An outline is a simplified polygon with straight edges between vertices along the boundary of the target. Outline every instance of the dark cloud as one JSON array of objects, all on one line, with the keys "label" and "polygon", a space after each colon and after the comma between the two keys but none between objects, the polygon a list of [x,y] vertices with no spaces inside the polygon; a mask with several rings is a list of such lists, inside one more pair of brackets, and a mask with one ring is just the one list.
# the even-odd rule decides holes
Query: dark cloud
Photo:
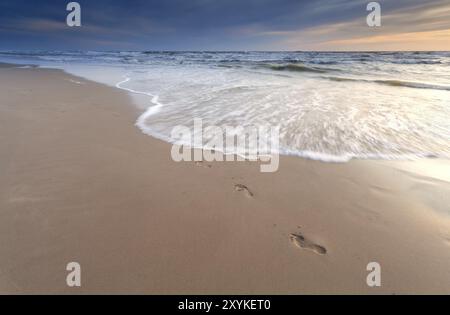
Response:
[{"label": "dark cloud", "polygon": [[[363,0],[158,0],[80,0],[82,11],[82,28],[70,28],[65,25],[67,0],[42,0],[38,1],[20,0],[2,0],[0,4],[0,49],[100,49],[218,50],[284,49],[279,47],[280,35],[312,28],[355,20],[359,18],[364,19],[366,14],[365,7],[369,1]],[[384,12],[406,9],[422,4],[423,0],[382,0],[381,4]],[[427,0],[429,4],[442,4],[442,0]]]}]

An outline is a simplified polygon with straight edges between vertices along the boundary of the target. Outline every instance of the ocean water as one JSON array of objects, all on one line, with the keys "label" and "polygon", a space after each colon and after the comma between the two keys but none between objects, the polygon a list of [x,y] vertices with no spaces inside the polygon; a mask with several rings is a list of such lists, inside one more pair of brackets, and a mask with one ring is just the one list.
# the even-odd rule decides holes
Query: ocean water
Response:
[{"label": "ocean water", "polygon": [[169,141],[173,127],[179,125],[192,126],[194,118],[202,118],[204,126],[271,126],[280,128],[280,153],[333,162],[344,162],[353,159],[406,159],[440,157],[450,158],[450,52],[387,52],[383,53],[357,52],[351,53],[297,52],[61,52],[54,51],[25,52],[0,52],[0,61],[35,64],[40,66],[61,68],[73,74],[121,88],[136,96],[137,104],[143,111],[136,124],[144,133]]}]

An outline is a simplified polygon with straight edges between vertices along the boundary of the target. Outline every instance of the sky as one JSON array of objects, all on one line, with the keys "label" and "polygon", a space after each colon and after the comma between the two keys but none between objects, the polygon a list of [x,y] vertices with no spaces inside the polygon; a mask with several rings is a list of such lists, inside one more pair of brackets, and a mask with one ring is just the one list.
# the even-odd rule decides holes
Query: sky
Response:
[{"label": "sky", "polygon": [[78,0],[81,7],[81,27],[69,27],[66,23],[66,5],[71,1],[59,0],[0,0],[0,50],[213,50],[228,51],[232,50],[307,51],[352,51],[421,50],[450,50],[450,0],[379,0],[382,18],[380,27],[369,27],[366,22],[368,0],[136,0]]}]

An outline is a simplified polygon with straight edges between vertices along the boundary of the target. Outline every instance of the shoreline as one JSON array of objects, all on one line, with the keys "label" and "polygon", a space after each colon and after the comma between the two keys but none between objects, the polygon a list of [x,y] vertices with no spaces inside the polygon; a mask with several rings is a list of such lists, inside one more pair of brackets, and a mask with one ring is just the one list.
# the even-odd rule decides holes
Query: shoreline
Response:
[{"label": "shoreline", "polygon": [[[3,167],[0,182],[0,293],[140,293],[163,294],[250,294],[359,293],[365,294],[428,293],[450,293],[450,239],[449,194],[450,190],[449,161],[444,159],[429,159],[414,161],[353,160],[346,163],[328,163],[281,155],[278,173],[260,174],[258,162],[172,162],[170,155],[170,144],[144,134],[134,125],[139,111],[125,92],[53,69],[0,67],[0,163]],[[80,261],[83,277],[81,288],[67,288],[65,265],[71,261]],[[366,285],[367,263],[377,261],[382,267],[382,287],[372,289]]]},{"label": "shoreline", "polygon": [[[16,64],[12,63],[2,63],[10,67],[15,67],[19,66],[51,70],[59,70],[69,75],[81,79],[119,89],[129,94],[136,111],[140,113],[136,118],[134,124],[144,134],[159,140],[173,145],[175,141],[171,141],[170,136],[162,134],[145,126],[145,120],[159,111],[159,108],[166,106],[158,101],[160,95],[150,92],[142,92],[126,87],[121,87],[122,84],[132,80],[128,77],[123,79],[124,76],[113,73],[113,77],[120,81],[111,80],[111,78],[105,79],[105,76],[99,76],[95,74],[86,74],[85,70],[79,70],[78,67],[84,67],[79,64],[70,68],[47,65],[41,65],[37,63]],[[348,152],[333,154],[335,153],[325,153],[320,151],[298,150],[280,146],[278,155],[283,156],[299,158],[327,163],[346,163],[359,160],[366,161],[420,161],[426,159],[437,159],[450,161],[450,157],[447,152],[433,153],[425,151],[394,153],[383,153],[379,152],[369,153],[362,153]],[[195,150],[201,150],[210,151],[207,147],[195,147]],[[98,69],[93,72],[98,72],[99,65],[88,65]],[[225,155],[236,155],[236,153],[228,153]],[[186,146],[192,147],[190,144],[186,143]],[[222,154],[225,152],[219,150]]]}]

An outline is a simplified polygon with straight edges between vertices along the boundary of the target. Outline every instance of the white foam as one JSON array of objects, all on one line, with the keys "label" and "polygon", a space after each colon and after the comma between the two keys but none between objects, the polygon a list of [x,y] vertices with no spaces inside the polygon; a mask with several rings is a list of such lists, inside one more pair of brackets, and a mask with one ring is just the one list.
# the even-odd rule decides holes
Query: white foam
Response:
[{"label": "white foam", "polygon": [[[355,159],[411,160],[422,158],[450,156],[450,127],[448,119],[450,112],[450,95],[447,90],[450,85],[447,72],[442,65],[422,65],[423,69],[415,66],[416,73],[409,66],[384,63],[380,54],[376,64],[338,63],[345,55],[336,55],[331,58],[348,78],[355,78],[354,82],[331,82],[315,74],[296,73],[281,77],[272,71],[257,71],[244,63],[238,67],[222,68],[205,64],[203,55],[182,64],[184,56],[168,57],[135,53],[106,53],[90,52],[85,54],[45,56],[38,61],[39,66],[63,69],[69,73],[115,87],[136,95],[143,95],[144,102],[138,97],[138,105],[145,104],[143,112],[134,123],[143,133],[171,143],[170,135],[172,128],[178,125],[188,126],[194,118],[202,118],[205,125],[252,126],[265,125],[280,126],[281,144],[280,154],[297,156],[327,162],[346,162]],[[384,84],[375,87],[366,81],[379,77],[379,72],[383,74]],[[266,60],[268,55],[249,55],[236,57],[251,60]],[[282,54],[268,56],[277,60],[283,60]],[[130,65],[130,61],[140,61],[140,65]],[[406,85],[417,89],[395,88]],[[97,58],[106,64],[93,62],[93,58]],[[128,59],[121,62],[122,55]],[[310,58],[304,55],[300,59]],[[430,82],[426,86],[421,82]],[[78,64],[75,60],[83,60]]]},{"label": "white foam", "polygon": [[127,77],[122,81],[117,83],[116,86],[117,88],[128,91],[128,92],[141,95],[145,95],[150,97],[150,101],[155,105],[147,108],[147,109],[144,113],[139,116],[135,124],[138,127],[145,133],[150,135],[150,132],[145,124],[145,121],[151,116],[155,114],[160,110],[163,105],[158,101],[159,97],[160,96],[147,92],[143,92],[135,90],[130,88],[122,87],[121,85],[130,81],[132,79],[128,77]]},{"label": "white foam", "polygon": [[[284,148],[277,152],[282,155],[289,155],[331,163],[344,163],[354,159],[393,160],[412,160],[433,157],[448,158],[444,142],[441,151],[425,150],[437,146],[445,134],[432,145],[412,136],[415,129],[420,130],[420,123],[415,128],[415,121],[402,117],[398,118],[393,114],[395,109],[390,110],[389,105],[377,108],[375,103],[366,105],[368,111],[375,107],[374,117],[365,117],[353,125],[352,121],[360,110],[352,104],[346,105],[349,113],[335,111],[346,108],[334,106],[335,102],[345,102],[353,96],[346,91],[324,92],[326,86],[312,79],[310,84],[303,79],[303,87],[299,96],[303,97],[303,103],[297,103],[297,94],[293,94],[291,85],[284,86],[276,85],[275,98],[285,98],[289,102],[295,102],[302,106],[283,108],[281,102],[278,106],[268,103],[262,106],[258,103],[259,95],[245,94],[271,89],[270,82],[253,81],[246,78],[244,82],[229,84],[225,77],[210,77],[211,73],[203,73],[201,78],[193,77],[184,77],[182,72],[178,78],[168,75],[165,69],[160,81],[173,84],[173,88],[162,87],[165,98],[169,95],[175,98],[166,109],[159,100],[159,96],[153,93],[140,91],[136,88],[123,87],[125,83],[133,83],[129,76],[115,85],[131,93],[148,96],[152,105],[136,120],[136,125],[143,133],[170,143],[175,143],[170,137],[170,130],[176,125],[187,125],[196,117],[203,118],[206,124],[214,125],[215,121],[229,122],[233,126],[257,125],[257,119],[277,120],[284,127],[280,136],[293,141],[283,143]],[[305,110],[306,112],[315,111],[323,115],[300,120],[305,126],[303,130],[297,131],[293,129],[299,122],[296,114]],[[198,90],[191,86],[185,87],[183,80],[189,82],[214,83],[211,88],[202,90],[202,85]],[[140,86],[139,89],[151,87],[160,90],[161,86],[149,80],[149,86]],[[387,126],[394,131],[390,138],[386,138],[383,129]],[[419,113],[405,105],[406,110],[411,111],[410,115],[423,115],[423,109]],[[362,86],[360,98],[365,102],[366,86]],[[341,139],[338,133],[343,131],[351,136]],[[250,98],[243,101],[235,95],[249,95]],[[368,125],[372,128],[374,124],[380,125],[380,129],[365,129]],[[377,151],[378,142],[385,142],[384,147],[379,148],[381,152]],[[309,150],[308,146],[318,147],[320,150]],[[239,148],[234,152],[226,152],[226,154],[239,154]],[[216,97],[219,102],[217,104],[211,103]],[[426,137],[436,132],[431,129]],[[160,112],[156,120],[151,117]],[[251,84],[248,88],[234,88],[244,86]],[[235,105],[240,101],[244,103],[240,106]],[[443,128],[439,126],[434,126],[435,130]],[[209,149],[203,146],[195,149]],[[405,100],[406,94],[402,94],[402,99]],[[416,96],[408,96],[413,100]],[[191,146],[190,142],[183,145]],[[342,98],[337,100],[336,95]],[[414,131],[412,135],[408,130]]]}]

